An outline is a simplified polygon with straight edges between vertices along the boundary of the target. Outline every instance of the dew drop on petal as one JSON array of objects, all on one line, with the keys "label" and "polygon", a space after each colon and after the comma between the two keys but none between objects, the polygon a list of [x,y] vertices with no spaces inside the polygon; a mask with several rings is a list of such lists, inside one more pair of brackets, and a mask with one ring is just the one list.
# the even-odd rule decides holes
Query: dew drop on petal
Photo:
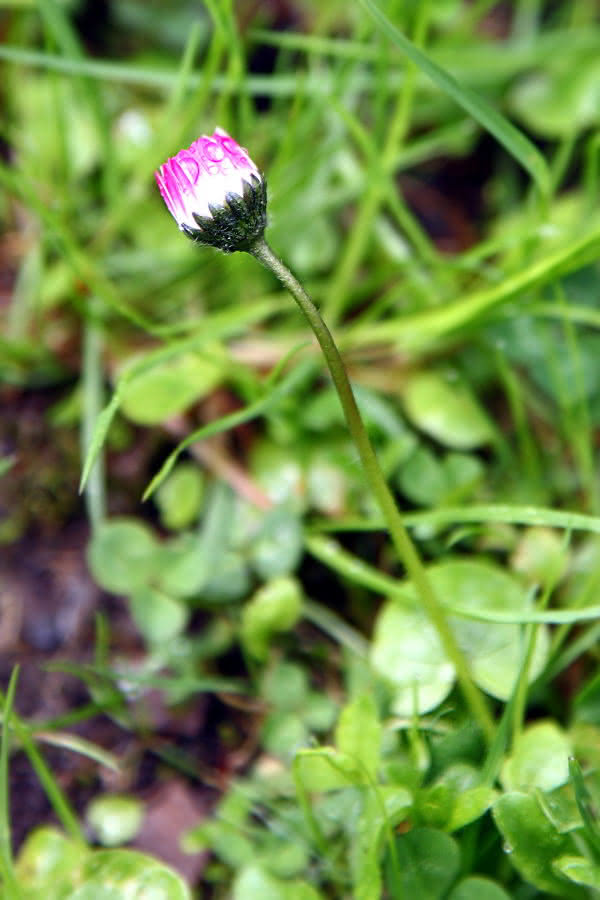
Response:
[{"label": "dew drop on petal", "polygon": [[192,156],[180,153],[177,158],[177,162],[191,185],[196,185],[199,176],[200,170],[198,163]]},{"label": "dew drop on petal", "polygon": [[203,148],[205,156],[212,162],[218,163],[224,159],[225,153],[220,144],[211,140],[207,139],[203,143]]}]

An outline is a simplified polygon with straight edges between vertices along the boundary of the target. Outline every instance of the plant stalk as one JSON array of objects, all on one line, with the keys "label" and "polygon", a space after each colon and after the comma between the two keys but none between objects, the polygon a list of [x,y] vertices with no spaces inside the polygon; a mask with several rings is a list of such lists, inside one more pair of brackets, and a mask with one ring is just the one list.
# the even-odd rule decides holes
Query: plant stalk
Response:
[{"label": "plant stalk", "polygon": [[389,489],[359,412],[343,361],[332,336],[316,307],[300,283],[261,237],[248,251],[276,276],[293,297],[317,338],[342,405],[348,427],[359,454],[367,482],[378,503],[399,556],[429,618],[436,630],[448,659],[452,662],[461,688],[472,713],[488,741],[493,737],[494,725],[485,699],[471,678],[468,663],[457,642],[447,620],[444,610],[434,592],[418,552],[405,527],[395,501]]}]

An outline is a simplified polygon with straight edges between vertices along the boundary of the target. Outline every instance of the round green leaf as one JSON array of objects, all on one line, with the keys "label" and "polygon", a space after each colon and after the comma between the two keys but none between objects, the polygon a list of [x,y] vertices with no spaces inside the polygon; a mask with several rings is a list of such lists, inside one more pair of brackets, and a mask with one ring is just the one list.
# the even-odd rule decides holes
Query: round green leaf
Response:
[{"label": "round green leaf", "polygon": [[143,898],[147,900],[191,900],[191,895],[185,883],[176,873],[160,862],[139,852],[123,849],[92,851],[69,839],[53,828],[40,828],[30,835],[21,850],[16,866],[16,874],[20,885],[29,892],[27,896],[44,898],[44,900],[123,900],[127,898]]},{"label": "round green leaf", "polygon": [[244,608],[242,615],[241,637],[245,647],[256,658],[263,659],[267,656],[269,644],[273,635],[292,629],[301,615],[302,603],[302,593],[299,583],[293,578],[283,576],[272,580],[258,590]]},{"label": "round green leaf", "polygon": [[490,442],[493,437],[493,430],[487,417],[466,385],[457,381],[450,381],[439,372],[432,371],[418,373],[409,377],[404,385],[403,400],[407,415],[417,427],[441,443],[456,449],[470,449]]},{"label": "round green leaf", "polygon": [[326,515],[339,515],[345,510],[349,484],[347,475],[341,465],[332,460],[328,454],[314,454],[309,463],[306,476],[307,496],[310,506]]},{"label": "round green leaf", "polygon": [[163,864],[152,858],[136,851],[126,850],[103,850],[89,854],[82,867],[80,886],[68,896],[68,900],[97,900],[104,897],[103,891],[108,890],[114,892],[106,896],[120,900],[124,898],[144,898],[144,900],[191,900],[190,892],[182,878]]},{"label": "round green leaf", "polygon": [[130,600],[131,611],[136,624],[146,640],[152,644],[163,644],[171,640],[181,633],[187,622],[189,611],[183,604],[164,593],[152,587],[144,586],[133,594]]},{"label": "round green leaf", "polygon": [[528,790],[539,788],[544,791],[550,791],[568,781],[569,777],[568,760],[573,751],[569,737],[553,721],[535,723],[526,729],[515,741],[511,755],[504,763],[501,774],[501,780],[506,790]]},{"label": "round green leaf", "polygon": [[398,477],[398,485],[405,497],[420,505],[435,505],[441,502],[448,491],[448,484],[447,473],[442,463],[429,448],[420,445],[401,467]]},{"label": "round green leaf", "polygon": [[297,779],[305,790],[311,793],[327,792],[353,786],[363,785],[367,782],[368,777],[356,759],[329,746],[324,746],[318,748],[301,750],[297,753],[294,764],[295,774]]},{"label": "round green leaf", "polygon": [[171,595],[178,598],[191,597],[198,593],[205,583],[208,575],[206,561],[198,534],[190,533],[185,533],[177,536],[163,544],[161,548],[161,561],[160,572],[157,580],[162,590]]},{"label": "round green leaf", "polygon": [[358,695],[342,709],[336,729],[336,744],[339,750],[353,758],[375,779],[379,763],[382,737],[382,728],[376,705],[371,694]]},{"label": "round green leaf", "polygon": [[573,845],[570,837],[560,833],[543,812],[535,795],[516,792],[501,795],[493,805],[493,816],[504,842],[503,846],[506,853],[510,855],[510,861],[525,879],[541,890],[562,898],[583,898],[589,896],[586,892],[555,873],[553,866],[555,860],[570,853]]},{"label": "round green leaf", "polygon": [[148,527],[134,519],[116,518],[104,522],[94,532],[88,548],[88,562],[94,578],[107,591],[127,594],[151,580],[155,572],[159,546],[152,533]]},{"label": "round green leaf", "polygon": [[290,508],[299,511],[304,510],[306,503],[303,466],[299,463],[293,448],[283,448],[265,440],[255,445],[250,456],[251,473],[275,506],[285,504]]},{"label": "round green leaf", "polygon": [[320,900],[320,896],[312,886],[302,881],[284,881],[271,876],[261,865],[255,864],[242,869],[237,875],[234,882],[232,896],[233,900]]},{"label": "round green leaf", "polygon": [[577,884],[584,885],[593,889],[594,893],[600,892],[600,866],[596,863],[589,860],[584,857],[571,855],[561,857],[555,861],[553,865],[556,872],[566,877]]},{"label": "round green leaf", "polygon": [[241,599],[248,594],[251,584],[248,566],[240,553],[225,551],[220,557],[218,571],[213,574],[207,582],[202,585],[201,599],[209,603],[222,603]]},{"label": "round green leaf", "polygon": [[283,662],[267,672],[263,680],[262,691],[265,701],[275,707],[279,707],[286,711],[299,710],[306,704],[309,693],[308,679],[305,671],[301,666]]},{"label": "round green leaf", "polygon": [[99,842],[107,847],[117,846],[131,840],[137,833],[141,824],[144,810],[143,805],[138,799],[132,796],[116,795],[104,795],[96,798],[89,804],[86,814],[86,819],[94,831]]},{"label": "round green leaf", "polygon": [[579,54],[576,60],[570,55],[558,54],[549,67],[529,75],[520,82],[511,94],[511,106],[528,128],[545,138],[558,139],[573,135],[578,131],[598,123],[600,103],[600,62],[595,52],[590,54]]},{"label": "round green leaf", "polygon": [[288,879],[301,874],[306,871],[310,864],[309,854],[306,846],[301,843],[282,843],[279,837],[273,837],[272,847],[261,853],[260,860],[265,869],[275,876]]},{"label": "round green leaf", "polygon": [[460,856],[458,845],[454,839],[441,831],[426,827],[418,827],[396,838],[396,852],[399,871],[394,872],[391,862],[391,855],[388,854],[388,884],[394,884],[393,896],[424,898],[431,900],[440,900],[445,897],[458,873],[460,864]]},{"label": "round green leaf", "polygon": [[71,883],[78,877],[79,870],[87,852],[53,827],[40,827],[31,832],[21,848],[16,864],[16,875],[20,884],[35,896],[42,896],[48,900],[66,896]]},{"label": "round green leaf", "polygon": [[160,510],[161,521],[164,526],[172,530],[177,530],[185,528],[193,524],[198,517],[202,503],[204,484],[202,472],[195,463],[182,463],[176,467],[170,476],[160,486],[156,493],[155,498]]},{"label": "round green leaf", "polygon": [[371,647],[371,660],[374,667],[393,688],[393,708],[396,713],[410,715],[414,712],[423,713],[438,706],[450,692],[455,678],[454,667],[446,658],[435,630],[421,610],[413,608],[398,598],[393,598],[383,606],[377,617]]},{"label": "round green leaf", "polygon": [[[481,613],[487,610],[520,613],[532,611],[532,599],[516,578],[498,567],[487,563],[464,561],[451,561],[430,568],[429,573],[434,589],[444,605],[450,609],[454,606]],[[474,679],[482,689],[501,700],[509,700],[520,671],[525,648],[521,627],[516,624],[499,624],[452,617],[451,624],[459,644],[469,660]],[[529,673],[529,680],[533,681],[545,666],[549,645],[548,629],[541,625],[536,632],[537,638]]]},{"label": "round green leaf", "polygon": [[[371,650],[371,659],[375,668],[390,684],[394,692],[393,708],[400,715],[410,715],[416,710],[422,713],[437,706],[448,694],[454,682],[454,668],[446,657],[436,632],[425,615],[412,585],[407,585],[403,596],[397,596],[386,602],[377,616]],[[531,602],[527,593],[514,577],[487,562],[451,561],[428,568],[428,575],[433,588],[443,605],[450,610],[455,606],[462,609],[525,612],[531,609]],[[520,670],[524,649],[520,626],[477,621],[451,615],[450,623],[459,644],[468,659],[474,679],[480,687],[495,697],[505,700],[510,697]],[[532,681],[541,670],[547,656],[549,640],[546,627],[539,627],[529,674]]]},{"label": "round green leaf", "polygon": [[466,878],[459,883],[453,890],[449,896],[448,900],[510,900],[510,896],[498,885],[489,879],[475,876]]},{"label": "round green leaf", "polygon": [[544,527],[530,527],[524,531],[512,556],[511,563],[514,570],[520,572],[532,583],[553,586],[565,575],[569,565],[569,553],[563,538],[557,531]]},{"label": "round green leaf", "polygon": [[478,819],[489,809],[496,796],[496,792],[490,787],[483,785],[478,785],[456,795],[451,815],[445,826],[449,832],[453,832]]},{"label": "round green leaf", "polygon": [[303,550],[303,539],[301,523],[297,515],[285,507],[279,507],[270,511],[264,518],[260,532],[253,543],[250,552],[250,562],[260,578],[268,579],[288,574],[296,568]]},{"label": "round green leaf", "polygon": [[[224,368],[223,364],[192,353],[187,353],[166,361],[157,363],[121,382],[120,394],[121,400],[120,411],[134,423],[147,425],[158,424],[175,415],[182,412],[192,404],[208,394],[222,380]],[[125,368],[124,375],[132,366],[141,367],[139,358]]]},{"label": "round green leaf", "polygon": [[274,755],[280,757],[290,757],[298,750],[307,745],[309,738],[308,730],[301,716],[296,713],[289,713],[282,710],[273,710],[265,719],[262,729],[262,742],[265,749]]},{"label": "round green leaf", "polygon": [[303,712],[306,724],[312,731],[319,732],[328,731],[332,726],[337,718],[339,707],[337,702],[325,693],[321,693],[314,691],[310,691],[306,698],[306,702]]}]

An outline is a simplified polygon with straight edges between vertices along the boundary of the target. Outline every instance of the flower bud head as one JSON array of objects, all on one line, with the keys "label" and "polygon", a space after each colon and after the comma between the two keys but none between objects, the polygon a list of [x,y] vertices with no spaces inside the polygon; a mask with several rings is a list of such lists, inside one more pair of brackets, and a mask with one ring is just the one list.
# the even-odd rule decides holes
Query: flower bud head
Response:
[{"label": "flower bud head", "polygon": [[209,244],[227,252],[246,250],[262,235],[266,226],[266,182],[245,149],[240,146],[220,127],[210,137],[202,135],[187,149],[182,150],[174,157],[167,160],[155,174],[162,197],[181,230],[194,241]]}]

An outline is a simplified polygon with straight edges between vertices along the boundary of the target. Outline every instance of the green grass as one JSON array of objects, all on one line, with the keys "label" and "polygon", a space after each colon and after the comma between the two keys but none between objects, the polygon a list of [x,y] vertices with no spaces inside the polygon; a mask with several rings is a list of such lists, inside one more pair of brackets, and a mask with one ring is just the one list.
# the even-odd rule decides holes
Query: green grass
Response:
[{"label": "green grass", "polygon": [[[13,292],[0,322],[0,379],[25,397],[47,389],[61,402],[47,424],[52,434],[79,429],[80,479],[90,526],[89,568],[100,586],[125,598],[145,646],[142,669],[117,656],[109,622],[99,618],[96,660],[60,662],[85,683],[91,701],[41,725],[19,717],[16,674],[4,694],[0,759],[0,877],[7,896],[28,895],[26,855],[13,862],[8,788],[11,753],[25,751],[68,838],[64,858],[84,841],[83,821],[39,749],[50,742],[102,765],[122,765],[112,753],[69,731],[103,710],[139,740],[133,697],[160,688],[169,708],[221,690],[244,693],[253,752],[208,819],[185,837],[189,849],[213,851],[197,896],[294,900],[428,896],[449,900],[598,896],[600,876],[594,808],[600,803],[600,716],[597,697],[600,369],[598,154],[597,78],[600,23],[594,2],[408,3],[401,0],[291,4],[300,14],[291,29],[274,28],[267,9],[211,0],[200,6],[114,3],[105,45],[79,33],[71,5],[43,0],[38,3],[1,3],[3,100],[0,216],[9,249],[2,257]],[[151,173],[163,160],[219,124],[241,141],[267,176],[270,241],[314,297],[344,354],[370,436],[478,686],[484,692],[497,732],[486,750],[368,495],[320,356],[289,298],[253,259],[196,248],[179,234],[158,195]],[[116,456],[136,452],[139,463],[125,514],[114,517]],[[159,748],[164,764],[192,778],[199,768],[174,742]],[[19,446],[0,460],[0,486],[19,476]],[[17,540],[28,518],[15,506],[0,533]],[[256,55],[277,51],[272,72],[254,71]]]}]

